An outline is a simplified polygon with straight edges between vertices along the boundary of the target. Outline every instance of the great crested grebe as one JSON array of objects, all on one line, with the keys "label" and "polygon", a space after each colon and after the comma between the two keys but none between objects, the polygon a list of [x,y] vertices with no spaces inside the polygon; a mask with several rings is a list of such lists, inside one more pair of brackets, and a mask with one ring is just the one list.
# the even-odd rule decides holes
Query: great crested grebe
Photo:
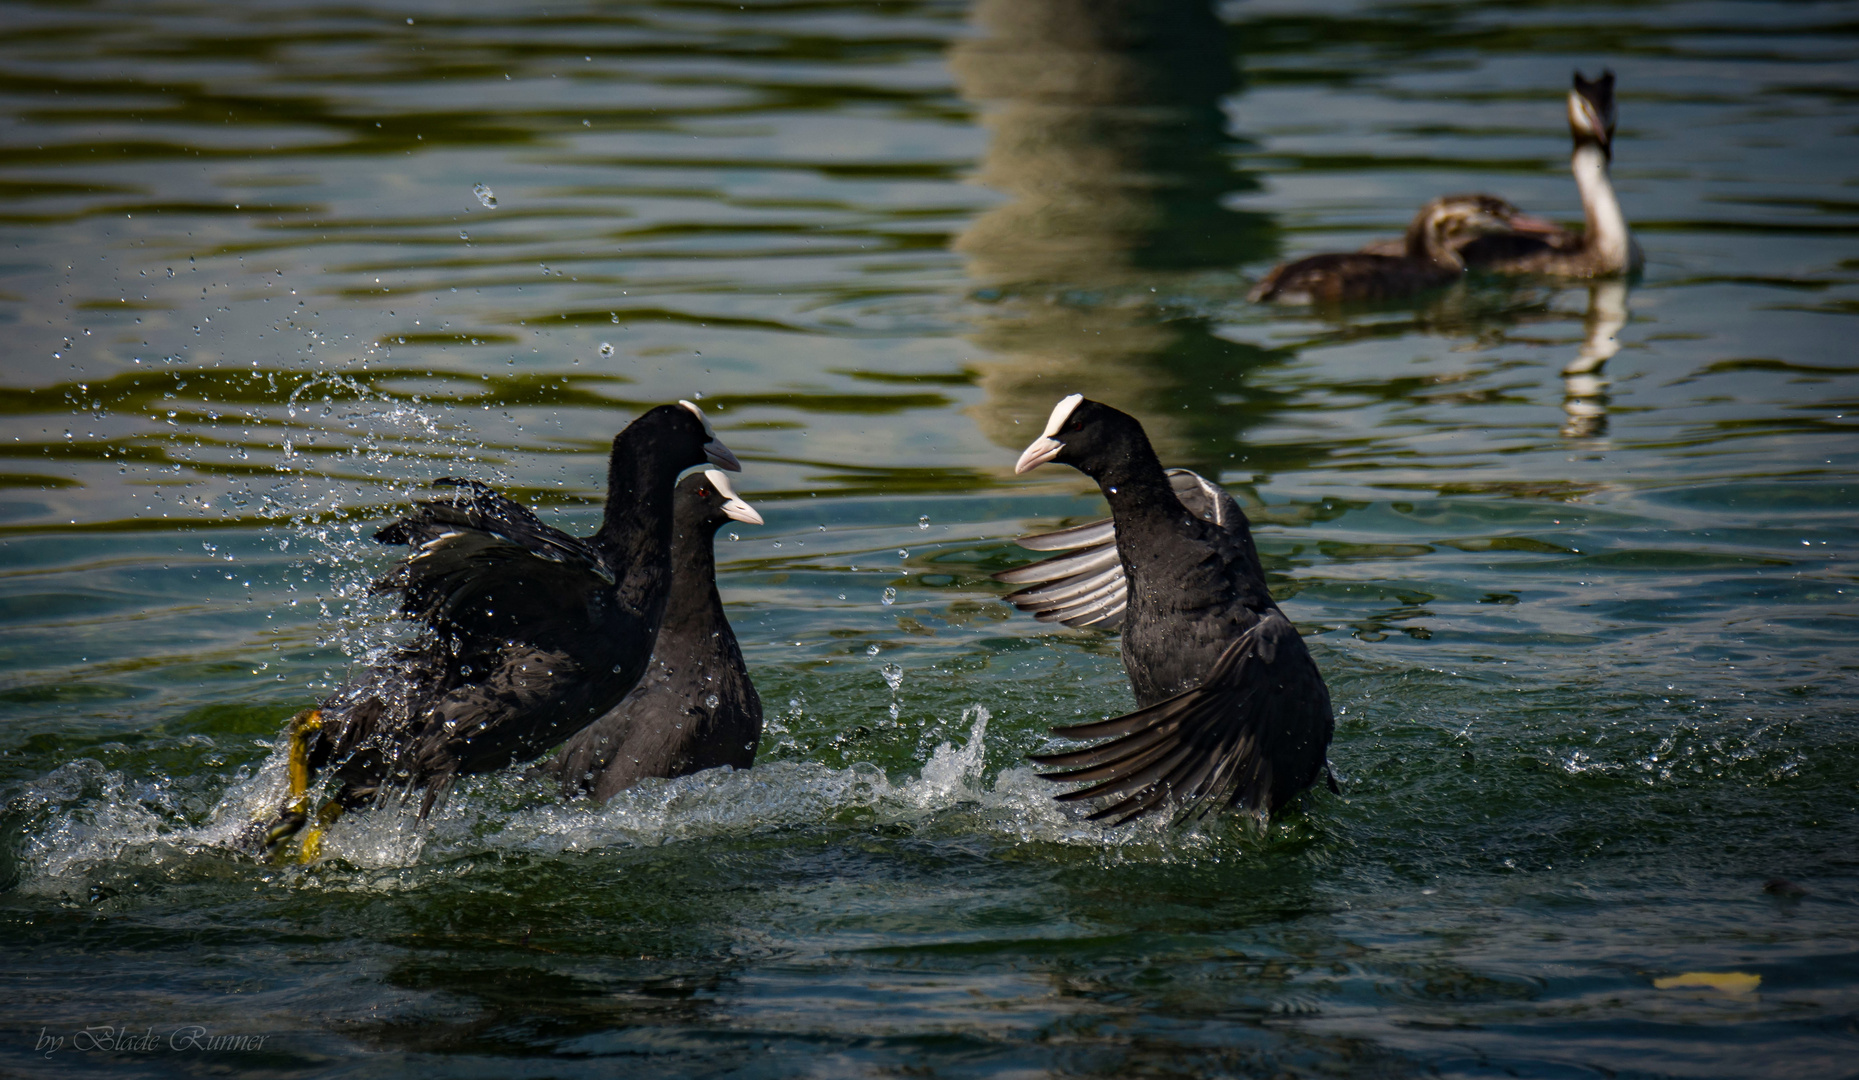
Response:
[{"label": "great crested grebe", "polygon": [[[1616,117],[1613,72],[1605,69],[1599,78],[1590,82],[1577,71],[1566,102],[1573,145],[1571,165],[1584,210],[1585,229],[1578,231],[1555,226],[1540,230],[1516,230],[1510,235],[1490,235],[1472,238],[1459,249],[1467,267],[1496,274],[1577,277],[1604,277],[1638,272],[1644,256],[1632,237],[1608,174]],[[1399,254],[1404,242],[1390,239],[1365,246],[1364,253]],[[1484,199],[1491,196],[1470,195],[1447,198]]]},{"label": "great crested grebe", "polygon": [[1467,266],[1459,252],[1483,237],[1508,237],[1553,229],[1554,225],[1521,215],[1511,204],[1492,196],[1464,195],[1438,198],[1424,206],[1410,226],[1398,252],[1381,249],[1315,255],[1276,267],[1248,293],[1248,300],[1293,304],[1396,299],[1449,283],[1463,275]]}]

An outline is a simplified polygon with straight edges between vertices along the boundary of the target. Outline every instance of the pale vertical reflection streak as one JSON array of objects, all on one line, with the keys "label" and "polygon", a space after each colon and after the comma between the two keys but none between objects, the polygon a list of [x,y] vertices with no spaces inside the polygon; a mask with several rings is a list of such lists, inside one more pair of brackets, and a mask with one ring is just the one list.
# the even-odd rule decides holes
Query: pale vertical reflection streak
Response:
[{"label": "pale vertical reflection streak", "polygon": [[1600,438],[1607,433],[1608,382],[1601,376],[1604,366],[1620,349],[1618,334],[1628,322],[1627,283],[1615,278],[1589,285],[1589,303],[1584,322],[1584,340],[1576,357],[1562,372],[1565,391],[1563,406],[1568,418],[1561,428],[1562,434],[1574,438]]},{"label": "pale vertical reflection streak", "polygon": [[985,353],[975,364],[987,399],[968,410],[989,440],[1016,449],[1056,399],[1074,391],[1114,403],[1140,417],[1165,460],[1218,472],[1242,428],[1258,423],[1242,376],[1275,354],[1217,337],[1206,319],[1172,317],[1163,306],[1171,289],[1272,253],[1276,228],[1266,216],[1225,208],[1222,197],[1257,186],[1229,163],[1240,142],[1227,133],[1222,101],[1241,86],[1226,26],[1202,0],[1148,3],[1131,0],[978,0],[972,17],[985,36],[956,43],[948,58],[961,96],[983,106],[990,141],[977,180],[1013,198],[974,219],[953,241],[982,300],[994,301],[969,337]]}]

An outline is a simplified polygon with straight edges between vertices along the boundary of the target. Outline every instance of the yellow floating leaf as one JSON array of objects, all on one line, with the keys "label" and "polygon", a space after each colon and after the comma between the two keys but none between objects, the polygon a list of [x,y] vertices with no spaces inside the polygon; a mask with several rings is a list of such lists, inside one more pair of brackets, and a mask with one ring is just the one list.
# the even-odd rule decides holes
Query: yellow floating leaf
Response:
[{"label": "yellow floating leaf", "polygon": [[1653,984],[1656,989],[1712,989],[1731,994],[1750,994],[1761,984],[1761,976],[1742,972],[1687,972],[1677,975],[1654,979]]}]

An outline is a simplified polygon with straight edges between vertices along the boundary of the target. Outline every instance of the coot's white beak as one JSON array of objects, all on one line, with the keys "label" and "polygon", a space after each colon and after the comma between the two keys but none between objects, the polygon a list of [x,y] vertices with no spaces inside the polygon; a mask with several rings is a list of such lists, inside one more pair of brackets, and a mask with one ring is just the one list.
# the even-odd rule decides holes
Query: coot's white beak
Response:
[{"label": "coot's white beak", "polygon": [[729,519],[751,524],[764,524],[764,520],[754,508],[735,493],[727,477],[722,473],[715,470],[705,470],[704,476],[725,500],[722,510]]},{"label": "coot's white beak", "polygon": [[1015,472],[1021,474],[1052,460],[1064,449],[1064,443],[1055,437],[1083,399],[1082,394],[1071,394],[1056,404],[1040,437],[1027,447],[1016,463]]},{"label": "coot's white beak", "polygon": [[741,463],[729,449],[717,439],[715,432],[707,418],[700,408],[688,400],[679,399],[678,404],[693,413],[701,421],[707,440],[703,447],[707,460],[720,468],[736,472],[742,471]]},{"label": "coot's white beak", "polygon": [[1055,458],[1064,448],[1064,443],[1057,439],[1047,436],[1041,436],[1028,446],[1016,462],[1015,469],[1016,474],[1022,474]]}]

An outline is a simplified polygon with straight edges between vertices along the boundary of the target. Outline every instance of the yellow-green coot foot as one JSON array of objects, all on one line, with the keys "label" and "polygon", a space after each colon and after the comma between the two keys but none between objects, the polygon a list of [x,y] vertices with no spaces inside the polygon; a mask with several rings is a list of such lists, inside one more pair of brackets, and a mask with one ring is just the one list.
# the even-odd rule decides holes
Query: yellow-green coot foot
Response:
[{"label": "yellow-green coot foot", "polygon": [[696,405],[681,402],[645,412],[615,438],[609,462],[608,492],[602,525],[591,537],[574,537],[543,523],[529,509],[474,481],[442,480],[455,494],[423,504],[374,535],[383,543],[410,545],[412,554],[375,587],[402,594],[402,614],[425,625],[417,640],[291,723],[290,797],[274,821],[260,829],[263,846],[273,847],[303,827],[308,817],[308,787],[318,773],[333,769],[337,790],[304,843],[302,858],[314,858],[322,825],[393,793],[424,792],[419,813],[430,813],[457,776],[492,771],[535,756],[610,710],[639,682],[655,643],[670,587],[674,487],[683,470],[708,463],[736,471],[741,467]]}]

